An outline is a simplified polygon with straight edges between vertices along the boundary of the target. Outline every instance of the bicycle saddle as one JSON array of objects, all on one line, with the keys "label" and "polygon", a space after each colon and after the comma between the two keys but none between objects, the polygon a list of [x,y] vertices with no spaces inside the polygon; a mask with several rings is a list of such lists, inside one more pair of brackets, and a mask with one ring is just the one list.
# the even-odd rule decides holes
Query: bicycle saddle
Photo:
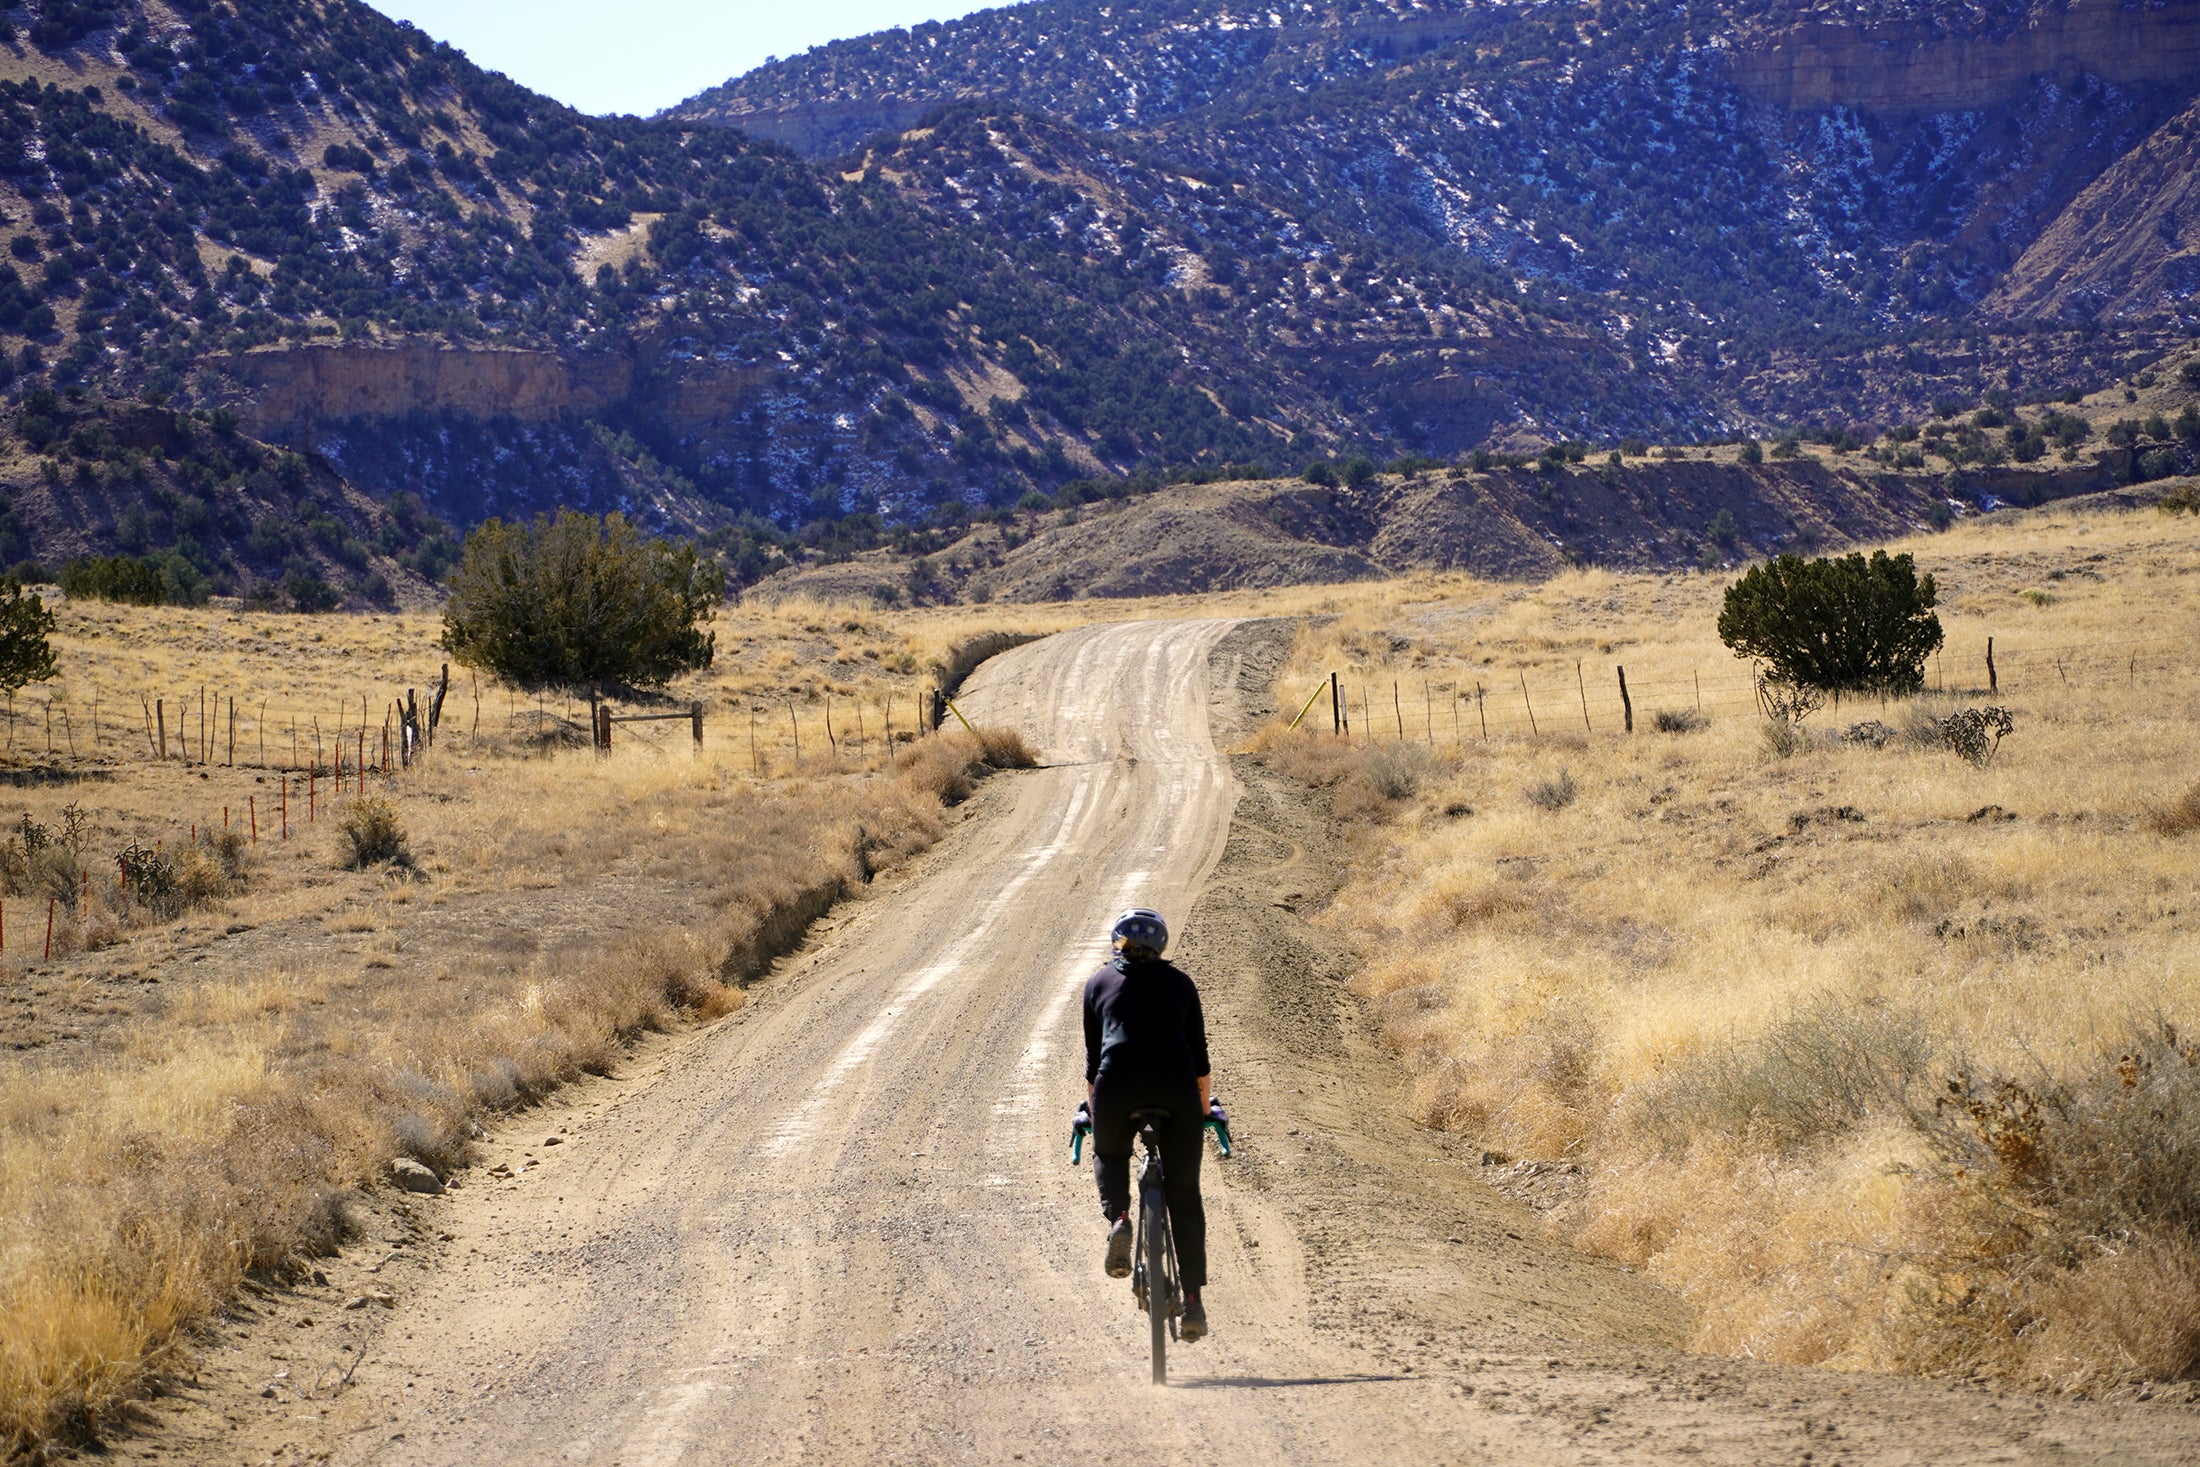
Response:
[{"label": "bicycle saddle", "polygon": [[1167,1122],[1171,1117],[1172,1113],[1168,1108],[1145,1107],[1131,1111],[1128,1119],[1134,1128],[1139,1128],[1149,1124],[1159,1124]]}]

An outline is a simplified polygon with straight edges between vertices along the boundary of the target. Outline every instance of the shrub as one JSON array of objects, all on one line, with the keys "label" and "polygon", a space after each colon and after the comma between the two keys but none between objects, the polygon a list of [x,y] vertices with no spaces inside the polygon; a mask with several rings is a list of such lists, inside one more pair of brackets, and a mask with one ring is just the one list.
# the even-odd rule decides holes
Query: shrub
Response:
[{"label": "shrub", "polygon": [[2144,816],[2145,826],[2156,834],[2168,837],[2180,836],[2200,829],[2200,783],[2196,783],[2169,800],[2149,807]]},{"label": "shrub", "polygon": [[1798,719],[1775,714],[1765,716],[1760,723],[1760,741],[1766,752],[1773,758],[1784,759],[1797,755],[1810,747],[1810,735]]},{"label": "shrub", "polygon": [[715,652],[715,636],[702,630],[724,593],[724,573],[716,561],[703,559],[693,546],[646,539],[622,515],[596,516],[562,510],[522,526],[491,519],[469,534],[450,584],[442,644],[458,660],[527,687],[661,683],[682,672],[710,667]]},{"label": "shrub", "polygon": [[1529,785],[1525,792],[1525,797],[1531,805],[1548,812],[1556,812],[1570,806],[1578,798],[1578,787],[1570,772],[1562,769],[1556,777],[1541,779]]},{"label": "shrub", "polygon": [[11,693],[30,683],[51,679],[58,673],[58,666],[49,639],[57,624],[54,613],[46,609],[40,596],[26,592],[19,581],[0,577],[0,691]]},{"label": "shrub", "polygon": [[1685,708],[1676,710],[1660,709],[1653,714],[1652,723],[1656,731],[1669,734],[1683,734],[1699,731],[1709,726],[1710,719],[1698,709]]},{"label": "shrub", "polygon": [[1037,767],[1037,754],[1020,731],[1002,727],[988,726],[977,729],[977,736],[983,761],[993,769],[1025,769]]},{"label": "shrub", "polygon": [[1334,487],[1338,481],[1335,469],[1327,460],[1317,460],[1308,464],[1300,477],[1307,483],[1322,487]]},{"label": "shrub", "polygon": [[1933,722],[1940,745],[1979,769],[1992,762],[2002,738],[2014,730],[2014,718],[2009,710],[2000,706],[1990,705],[1983,708],[1966,708]]},{"label": "shrub", "polygon": [[[1965,1229],[1937,1259],[1949,1279],[1929,1296],[1953,1337],[1988,1340],[1993,1370],[2056,1386],[2098,1389],[2124,1380],[2185,1378],[2200,1364],[2200,1301],[2179,1278],[2200,1245],[2200,1048],[2157,1017],[2068,1077],[1999,1074],[1961,1066],[1946,1080],[1930,1109],[1916,1107],[1913,1122],[1936,1152],[1938,1178],[1966,1203]],[[1976,1360],[1978,1345],[1956,1347]]]},{"label": "shrub", "polygon": [[319,614],[335,610],[341,601],[341,594],[324,579],[315,574],[299,573],[286,577],[282,587],[295,611],[307,614]]},{"label": "shrub", "polygon": [[1918,1015],[1884,1005],[1824,995],[1778,1019],[1751,1044],[1722,1046],[1677,1070],[1645,1095],[1643,1120],[1664,1151],[1682,1153],[1699,1134],[1718,1134],[1787,1151],[1852,1126],[1876,1112],[1899,1113],[1912,1084],[1923,1075],[1935,1052],[1932,1038]]},{"label": "shrub", "polygon": [[1766,661],[1773,684],[1832,692],[1911,692],[1922,686],[1924,658],[1943,643],[1943,631],[1932,609],[1937,593],[1933,576],[1917,577],[1912,556],[1881,553],[1810,560],[1788,554],[1749,569],[1728,592],[1717,625],[1721,640],[1738,655]]},{"label": "shrub", "polygon": [[1409,799],[1418,793],[1433,770],[1436,760],[1422,745],[1391,743],[1378,745],[1368,750],[1357,771],[1357,776],[1375,794],[1386,800],[1395,801]]},{"label": "shrub", "polygon": [[344,864],[349,869],[364,869],[370,865],[386,863],[401,867],[410,867],[412,860],[396,809],[388,800],[373,795],[352,800],[339,819],[339,828],[349,847],[349,855]]},{"label": "shrub", "polygon": [[71,599],[97,599],[127,604],[160,605],[168,600],[166,579],[159,564],[150,560],[126,556],[81,558],[64,565],[60,580],[62,592]]}]

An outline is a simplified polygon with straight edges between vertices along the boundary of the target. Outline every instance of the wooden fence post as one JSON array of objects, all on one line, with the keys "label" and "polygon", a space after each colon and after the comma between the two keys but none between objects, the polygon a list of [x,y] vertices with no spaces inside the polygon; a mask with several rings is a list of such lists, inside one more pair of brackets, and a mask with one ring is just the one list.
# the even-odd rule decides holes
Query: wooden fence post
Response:
[{"label": "wooden fence post", "polygon": [[1329,681],[1332,698],[1333,720],[1333,734],[1342,735],[1348,727],[1348,723],[1341,700],[1339,679],[1337,673],[1332,671]]},{"label": "wooden fence post", "polygon": [[691,702],[692,733],[694,746],[698,756],[702,753],[704,740],[703,725],[703,703],[699,700]]},{"label": "wooden fence post", "polygon": [[1524,669],[1519,674],[1522,689],[1524,702],[1531,725],[1531,736],[1539,739],[1539,732],[1532,708],[1532,703],[1525,680]]},{"label": "wooden fence post", "polygon": [[1625,731],[1629,734],[1634,733],[1634,721],[1631,698],[1628,689],[1623,666],[1618,666],[1617,670],[1620,695],[1622,699],[1625,725]]},{"label": "wooden fence post", "polygon": [[1577,660],[1577,688],[1579,692],[1586,730],[1593,732],[1593,726],[1590,721],[1589,709],[1586,701],[1585,682],[1581,660]]},{"label": "wooden fence post", "polygon": [[167,758],[167,748],[164,699],[155,698],[155,712],[158,723],[158,757],[161,762],[165,762]]},{"label": "wooden fence post", "polygon": [[799,736],[799,725],[793,701],[789,698],[788,705],[790,716],[790,724],[793,734],[794,757],[798,765],[801,755]]},{"label": "wooden fence post", "polygon": [[1404,740],[1402,713],[1402,705],[1398,680],[1394,680],[1393,688],[1394,698],[1394,716],[1400,742]]},{"label": "wooden fence post", "polygon": [[1998,693],[1998,674],[1995,663],[1994,652],[1994,638],[1990,635],[1986,640],[1986,666],[1989,678],[1989,693]]},{"label": "wooden fence post", "polygon": [[1476,691],[1476,699],[1482,740],[1487,741],[1486,705],[1483,685],[1477,680]]}]

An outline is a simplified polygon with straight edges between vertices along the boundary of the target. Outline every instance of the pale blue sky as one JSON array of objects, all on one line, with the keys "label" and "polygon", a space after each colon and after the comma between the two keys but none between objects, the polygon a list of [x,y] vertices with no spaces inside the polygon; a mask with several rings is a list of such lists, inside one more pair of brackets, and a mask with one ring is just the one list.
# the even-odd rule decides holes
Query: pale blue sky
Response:
[{"label": "pale blue sky", "polygon": [[795,4],[742,0],[435,0],[367,0],[377,8],[457,47],[479,64],[589,113],[651,113],[762,63],[769,55],[789,56],[830,40],[933,19],[948,19],[986,6],[961,0],[806,0]]}]

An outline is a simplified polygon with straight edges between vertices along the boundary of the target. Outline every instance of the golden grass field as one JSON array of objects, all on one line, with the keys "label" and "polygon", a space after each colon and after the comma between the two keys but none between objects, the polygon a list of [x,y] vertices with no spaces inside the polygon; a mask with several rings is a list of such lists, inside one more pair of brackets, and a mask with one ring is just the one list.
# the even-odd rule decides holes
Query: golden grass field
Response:
[{"label": "golden grass field", "polygon": [[[1748,675],[1718,643],[1713,626],[1729,576],[1574,575],[1532,588],[1437,581],[1333,589],[1330,620],[1305,629],[1279,689],[1291,708],[1334,669],[1354,700],[1353,740],[1335,739],[1325,696],[1296,733],[1266,729],[1254,747],[1327,789],[1361,846],[1354,878],[1325,919],[1361,944],[1367,993],[1410,1066],[1420,1118],[1486,1140],[1500,1184],[1529,1180],[1558,1230],[1674,1286],[1695,1305],[1701,1348],[1852,1368],[1974,1372],[2046,1387],[2104,1389],[2185,1376],[2200,1362],[2200,1193],[2200,943],[2200,650],[2200,550],[2190,518],[2056,510],[1973,523],[1903,546],[1937,577],[1947,642],[1919,699],[1824,708],[1785,758],[1767,740]],[[1923,740],[1926,716],[1992,701],[2013,711],[2016,729],[1984,769]],[[1867,719],[1888,726],[1884,748],[1837,737]],[[1637,731],[1624,734],[1616,668],[1626,667]],[[1986,693],[1987,637],[1994,637],[2000,692]]]},{"label": "golden grass field", "polygon": [[[1421,1115],[1524,1157],[1580,1163],[1553,1224],[1672,1283],[1697,1304],[1705,1347],[1866,1367],[1971,1368],[2090,1388],[2171,1372],[2192,1353],[2191,1244],[2154,1216],[2058,1231],[2021,1220],[2044,1186],[2083,1190],[2061,1158],[2096,1092],[2156,1097],[2189,1051],[2144,1026],[2190,1013],[2195,978],[2194,551],[2189,520],[2045,513],[1962,528],[1914,547],[1943,580],[1942,707],[1968,698],[1990,632],[2018,729],[1986,771],[1910,743],[1766,753],[1747,680],[1711,634],[1722,578],[1580,575],[1533,587],[1444,579],[1157,601],[880,612],[795,603],[727,609],[715,669],[667,690],[662,707],[706,706],[701,753],[682,722],[622,725],[607,760],[585,748],[586,708],[455,678],[436,749],[415,768],[369,784],[395,808],[415,869],[348,869],[333,758],[409,687],[426,690],[440,663],[433,616],[294,617],[232,610],[61,606],[61,678],[18,695],[3,740],[16,775],[73,780],[15,787],[6,815],[59,832],[77,806],[78,847],[0,845],[0,1218],[0,1441],[85,1437],[188,1351],[189,1334],[253,1272],[281,1276],[344,1233],[345,1202],[400,1154],[455,1166],[477,1119],[612,1062],[635,1031],[722,1012],[816,914],[936,840],[980,750],[961,737],[885,745],[967,637],[1139,616],[1310,615],[1283,689],[1293,710],[1332,668],[1354,698],[1354,738],[1268,729],[1257,743],[1332,793],[1367,857],[1330,916],[1368,955],[1363,980],[1416,1075]],[[192,899],[171,915],[120,891],[115,856],[132,843],[178,857]],[[302,763],[319,720],[313,820],[290,767],[293,720]],[[1821,712],[1819,730],[1916,713],[1874,705]],[[1700,704],[1707,728],[1658,734],[1652,718]],[[1627,666],[1639,731],[1622,735],[1615,666]],[[145,708],[166,707],[171,759],[155,761]],[[1952,1074],[1974,1077],[1953,1111],[1931,1101]],[[2156,1134],[2144,1156],[2184,1156]]]}]

